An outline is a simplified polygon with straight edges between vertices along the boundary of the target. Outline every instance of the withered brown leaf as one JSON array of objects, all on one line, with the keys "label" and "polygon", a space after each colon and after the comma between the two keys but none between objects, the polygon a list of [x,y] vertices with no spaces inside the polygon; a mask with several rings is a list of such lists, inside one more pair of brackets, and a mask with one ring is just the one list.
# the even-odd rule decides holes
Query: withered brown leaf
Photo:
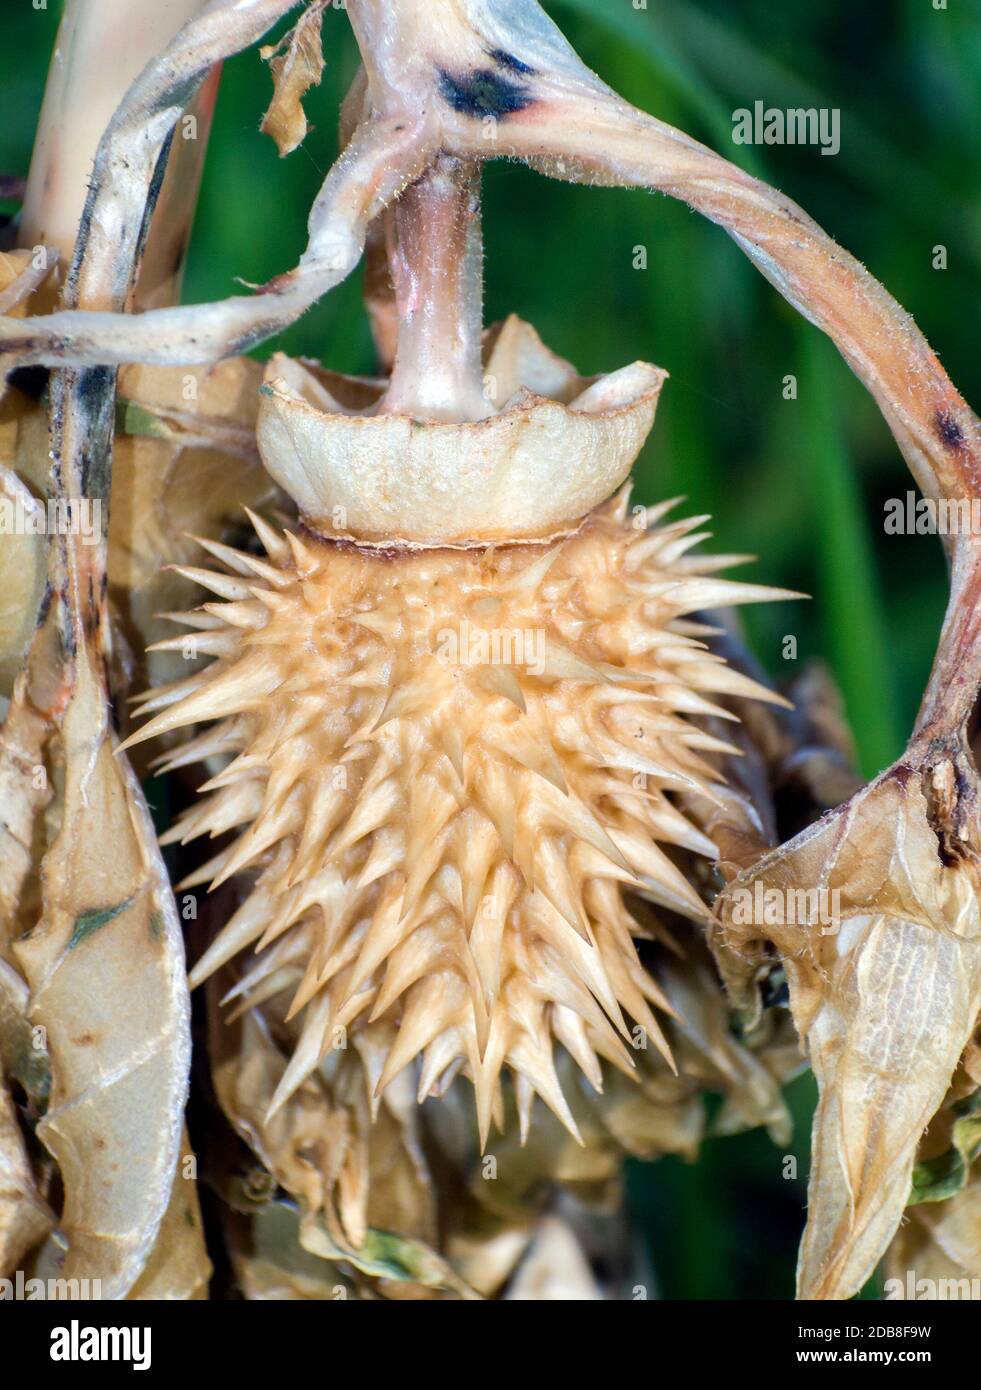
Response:
[{"label": "withered brown leaf", "polygon": [[146,1266],[168,1205],[181,1141],[190,1052],[189,1008],[180,925],[147,812],[129,765],[113,756],[102,691],[86,660],[81,660],[61,731],[65,761],[64,803],[59,833],[45,855],[42,871],[42,917],[32,932],[12,943],[13,955],[30,988],[29,1019],[46,1030],[52,1068],[51,1100],[36,1132],[59,1165],[66,1195],[59,1226],[68,1241],[63,1277],[100,1280],[103,1297],[124,1297]]},{"label": "withered brown leaf", "polygon": [[[902,767],[890,770],[848,803],[729,883],[719,905],[724,936],[731,948],[753,951],[760,936],[774,942],[785,962],[795,1023],[811,1058],[821,1093],[814,1126],[807,1223],[798,1263],[798,1293],[805,1298],[848,1298],[864,1284],[894,1234],[907,1201],[919,1137],[940,1106],[981,1007],[981,924],[971,862],[943,856],[920,773]],[[771,906],[774,912],[745,914],[746,893]]]},{"label": "withered brown leaf", "polygon": [[279,43],[260,47],[260,56],[269,63],[274,83],[273,97],[260,125],[261,131],[272,136],[282,157],[290,153],[304,140],[309,125],[301,101],[310,87],[319,85],[324,65],[321,36],[322,15],[328,0],[316,0],[305,11],[293,28]]}]

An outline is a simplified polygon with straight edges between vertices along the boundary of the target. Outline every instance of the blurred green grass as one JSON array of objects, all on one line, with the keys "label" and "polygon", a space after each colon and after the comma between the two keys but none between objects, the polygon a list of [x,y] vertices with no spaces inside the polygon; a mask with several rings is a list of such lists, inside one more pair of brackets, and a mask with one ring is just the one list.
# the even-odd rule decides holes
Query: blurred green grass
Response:
[{"label": "blurred green grass", "polygon": [[[642,502],[684,492],[691,510],[713,513],[717,547],[759,555],[745,577],[809,592],[811,602],[765,605],[745,615],[759,659],[781,680],[816,656],[829,662],[841,686],[867,775],[899,753],[927,676],[945,599],[944,561],[932,537],[885,537],[882,504],[913,486],[875,407],[825,340],[795,316],[721,232],[665,197],[552,183],[517,165],[489,165],[485,181],[488,322],[514,311],[533,322],[551,346],[590,373],[646,357],[670,370],[653,436],[637,467],[637,493]],[[881,0],[873,6],[830,6],[820,0],[779,7],[765,0],[591,0],[547,0],[546,7],[592,67],[633,102],[683,128],[791,195],[874,272],[917,320],[969,402],[981,402],[976,307],[981,296],[981,0],[961,0],[937,11],[925,0]],[[269,95],[269,77],[254,51],[226,63],[186,278],[187,302],[236,293],[236,276],[257,283],[294,264],[303,247],[308,208],[335,154],[337,108],[357,63],[344,14],[329,9],[325,29],[327,72],[306,106],[315,128],[299,151],[283,161],[256,127]],[[636,1220],[650,1238],[664,1294],[684,1297],[787,1296],[802,1213],[812,1081],[805,1077],[792,1088],[801,1179],[784,1181],[781,1154],[760,1134],[709,1142],[699,1164],[630,1165],[628,1191]],[[24,175],[60,6],[53,0],[43,12],[26,3],[5,10],[0,172]],[[340,370],[371,371],[372,351],[356,274],[260,354],[279,348],[322,358]],[[759,99],[766,105],[835,107],[841,110],[841,151],[829,159],[813,148],[737,146],[731,143],[732,111]],[[948,247],[948,270],[932,269],[934,246]],[[797,636],[797,661],[781,657],[786,634]],[[787,374],[798,377],[797,399],[783,399]],[[647,269],[633,268],[638,246],[647,248]]]}]

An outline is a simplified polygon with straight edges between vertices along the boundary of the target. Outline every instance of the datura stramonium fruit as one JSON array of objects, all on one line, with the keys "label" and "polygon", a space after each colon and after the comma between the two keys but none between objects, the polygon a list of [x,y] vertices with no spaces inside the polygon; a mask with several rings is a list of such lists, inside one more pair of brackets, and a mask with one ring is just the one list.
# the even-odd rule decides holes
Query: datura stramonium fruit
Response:
[{"label": "datura stramonium fruit", "polygon": [[[670,523],[671,504],[630,510],[626,477],[652,423],[663,373],[642,362],[590,382],[545,349],[531,328],[512,318],[492,340],[485,367],[504,403],[480,422],[424,423],[402,415],[344,412],[337,400],[373,394],[360,384],[273,359],[256,431],[265,468],[297,502],[304,525],[281,534],[253,517],[264,556],[203,541],[218,569],[182,569],[219,600],[177,617],[212,664],[141,699],[150,720],[130,742],[208,722],[206,729],[167,758],[168,769],[214,758],[227,760],[163,841],[240,833],[183,886],[253,874],[256,882],[191,975],[199,983],[245,947],[259,950],[233,992],[246,1005],[280,996],[302,1020],[294,1054],[271,1103],[277,1109],[351,1031],[375,1021],[391,1025],[390,1047],[371,1083],[377,1094],[421,1053],[418,1097],[441,1094],[461,1068],[474,1082],[482,1139],[497,1111],[502,1068],[512,1070],[524,1130],[536,1092],[576,1132],[555,1071],[554,1044],[563,1044],[598,1088],[601,1057],[630,1072],[641,1031],[670,1058],[655,1012],[672,1006],[638,957],[634,938],[647,934],[624,904],[624,891],[703,923],[708,910],[671,855],[679,849],[717,859],[717,847],[671,798],[681,791],[712,799],[720,779],[711,759],[733,749],[690,718],[722,714],[717,695],[779,699],[708,651],[695,611],[784,595],[715,575],[734,559],[696,554],[703,517]],[[159,646],[188,647],[185,633]]]}]

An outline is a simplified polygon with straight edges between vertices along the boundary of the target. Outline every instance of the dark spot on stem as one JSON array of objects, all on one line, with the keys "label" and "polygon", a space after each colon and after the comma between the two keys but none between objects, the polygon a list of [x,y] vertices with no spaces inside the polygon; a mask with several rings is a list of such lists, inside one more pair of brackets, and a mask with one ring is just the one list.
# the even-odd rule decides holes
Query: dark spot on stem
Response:
[{"label": "dark spot on stem", "polygon": [[75,392],[77,402],[86,415],[87,420],[96,418],[103,407],[105,394],[112,389],[116,368],[108,366],[79,368],[75,382]]},{"label": "dark spot on stem", "polygon": [[522,75],[530,75],[536,72],[534,68],[502,49],[495,49],[490,51],[489,56],[500,66]]},{"label": "dark spot on stem", "polygon": [[[61,460],[69,465],[64,484],[67,489],[77,488],[81,495],[108,498],[110,475],[110,455],[114,416],[115,387],[117,370],[113,365],[74,369],[70,375],[72,399],[76,429],[72,441],[71,457]],[[56,436],[62,440],[63,416]]]},{"label": "dark spot on stem", "polygon": [[964,443],[964,435],[961,426],[951,413],[940,408],[936,413],[935,422],[938,436],[946,447],[953,450],[961,448]]},{"label": "dark spot on stem", "polygon": [[490,69],[479,69],[459,78],[443,70],[439,70],[439,88],[441,96],[453,110],[476,119],[489,117],[501,118],[526,108],[534,99],[526,87],[511,81]]},{"label": "dark spot on stem", "polygon": [[[254,325],[239,336],[235,341],[235,350],[242,353],[246,352],[280,330],[283,326],[281,322],[272,318]],[[268,292],[268,286],[263,288]]]},{"label": "dark spot on stem", "polygon": [[41,626],[46,618],[50,609],[54,593],[51,585],[50,580],[46,580],[44,589],[39,606],[37,622],[37,627]]},{"label": "dark spot on stem", "polygon": [[176,122],[168,132],[160,150],[153,172],[147,194],[137,240],[136,255],[139,264],[149,231],[151,221],[159,196],[170,153],[176,126]]},{"label": "dark spot on stem", "polygon": [[77,655],[77,644],[75,628],[72,619],[67,589],[63,588],[60,592],[62,620],[61,625],[61,633],[63,650],[67,659],[73,661]]}]

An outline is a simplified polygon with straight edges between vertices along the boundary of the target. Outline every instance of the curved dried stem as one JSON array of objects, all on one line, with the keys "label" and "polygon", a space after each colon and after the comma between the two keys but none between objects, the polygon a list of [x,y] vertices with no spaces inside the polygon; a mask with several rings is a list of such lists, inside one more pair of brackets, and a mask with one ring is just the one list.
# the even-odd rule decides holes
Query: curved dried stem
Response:
[{"label": "curved dried stem", "polygon": [[308,246],[297,267],[271,281],[257,295],[233,297],[219,303],[152,310],[139,316],[110,313],[59,312],[36,318],[0,321],[0,353],[21,365],[78,363],[90,365],[136,362],[178,365],[211,361],[243,351],[288,326],[355,267],[363,249],[368,223],[426,167],[436,151],[436,138],[427,128],[426,118],[417,116],[410,125],[400,120],[369,122],[331,169],[310,214]]},{"label": "curved dried stem", "polygon": [[297,0],[211,0],[198,16],[183,27],[157,58],[148,63],[126,94],[99,143],[64,300],[67,307],[78,305],[91,310],[117,308],[125,302],[159,187],[164,168],[160,164],[176,123],[214,63],[255,43]]}]

